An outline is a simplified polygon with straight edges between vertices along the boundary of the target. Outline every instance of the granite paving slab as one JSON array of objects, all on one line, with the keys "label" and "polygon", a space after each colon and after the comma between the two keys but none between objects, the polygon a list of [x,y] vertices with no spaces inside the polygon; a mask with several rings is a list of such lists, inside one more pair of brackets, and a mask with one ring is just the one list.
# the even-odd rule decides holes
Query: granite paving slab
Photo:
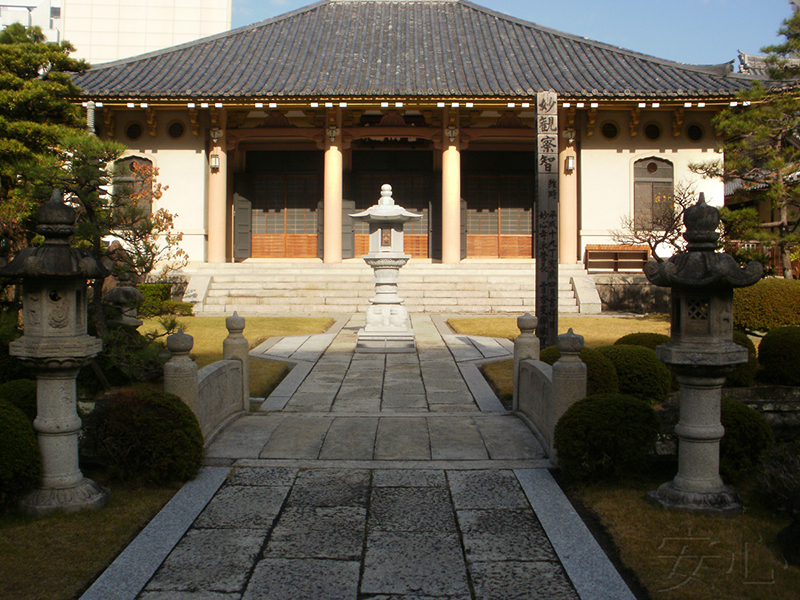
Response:
[{"label": "granite paving slab", "polygon": [[241,600],[298,600],[302,599],[325,600],[354,600],[357,595],[360,563],[355,561],[321,560],[269,558],[259,562]]},{"label": "granite paving slab", "polygon": [[268,558],[312,558],[342,560],[360,560],[363,550],[367,513],[366,508],[345,506],[325,507],[293,506],[284,510],[279,521],[273,530],[263,555]]}]

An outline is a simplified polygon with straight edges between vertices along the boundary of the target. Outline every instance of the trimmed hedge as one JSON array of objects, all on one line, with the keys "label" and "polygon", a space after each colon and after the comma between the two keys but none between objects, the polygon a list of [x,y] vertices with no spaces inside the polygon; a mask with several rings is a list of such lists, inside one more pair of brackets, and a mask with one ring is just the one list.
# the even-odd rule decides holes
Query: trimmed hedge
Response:
[{"label": "trimmed hedge", "polygon": [[734,331],[733,338],[734,343],[748,349],[748,362],[740,365],[727,377],[725,387],[737,388],[740,387],[751,387],[755,385],[755,378],[758,367],[758,358],[755,346],[748,336],[744,332],[738,331]]},{"label": "trimmed hedge", "polygon": [[776,328],[769,331],[760,342],[758,353],[758,362],[762,368],[761,376],[767,382],[779,385],[800,386],[800,326],[789,326]]},{"label": "trimmed hedge", "polygon": [[193,305],[191,303],[172,301],[172,284],[168,283],[148,283],[146,284],[137,284],[137,289],[144,295],[144,299],[138,311],[138,315],[145,318],[149,317],[165,315],[192,316]]},{"label": "trimmed hedge", "polygon": [[766,278],[751,286],[734,290],[734,324],[737,329],[752,331],[768,331],[774,328],[789,325],[800,325],[800,280],[791,280],[780,278]]},{"label": "trimmed hedge", "polygon": [[727,483],[735,484],[739,482],[755,470],[763,453],[774,445],[774,436],[770,427],[762,415],[757,411],[736,400],[723,398],[721,405],[721,423],[725,429],[725,433],[720,443],[720,474]]},{"label": "trimmed hedge", "polygon": [[650,404],[663,402],[670,392],[672,378],[671,374],[664,364],[656,358],[655,351],[642,346],[624,345],[614,345],[597,348],[597,351],[610,360],[614,366],[619,380],[619,393],[633,396]]},{"label": "trimmed hedge", "polygon": [[670,342],[670,336],[664,334],[645,332],[640,332],[638,333],[633,333],[623,336],[614,342],[614,345],[633,345],[645,347],[655,351],[656,346]]},{"label": "trimmed hedge", "polygon": [[[598,394],[619,392],[619,383],[616,371],[611,361],[594,349],[584,348],[579,355],[580,359],[587,365],[587,396]],[[543,349],[540,353],[540,360],[552,365],[560,359],[560,353],[556,345]]]},{"label": "trimmed hedge", "polygon": [[7,510],[26,493],[38,485],[41,478],[41,458],[36,436],[31,423],[19,409],[6,402],[0,401],[0,510]]},{"label": "trimmed hedge", "polygon": [[557,423],[554,436],[554,443],[562,473],[567,480],[584,481],[630,477],[640,473],[648,467],[648,457],[655,451],[655,444],[661,429],[661,423],[654,409],[637,398],[621,394],[600,394],[585,398],[577,402],[568,409]]},{"label": "trimmed hedge", "polygon": [[37,386],[36,381],[28,379],[19,379],[0,384],[0,401],[5,401],[21,410],[28,420],[32,423],[37,414]]},{"label": "trimmed hedge", "polygon": [[202,463],[204,441],[197,419],[189,407],[176,395],[149,390],[128,390],[116,393],[100,402],[87,419],[85,448],[107,463],[110,476],[121,480],[141,479],[147,482],[159,484],[175,481],[186,481],[195,477]]}]

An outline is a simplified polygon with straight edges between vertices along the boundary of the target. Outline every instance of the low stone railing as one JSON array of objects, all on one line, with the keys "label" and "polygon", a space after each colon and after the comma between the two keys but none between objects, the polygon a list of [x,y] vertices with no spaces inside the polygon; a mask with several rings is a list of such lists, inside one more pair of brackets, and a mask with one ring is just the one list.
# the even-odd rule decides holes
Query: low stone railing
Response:
[{"label": "low stone railing", "polygon": [[249,410],[250,395],[249,390],[249,343],[243,335],[246,320],[235,313],[225,321],[229,334],[223,343],[223,359],[200,369],[189,355],[193,345],[193,337],[180,331],[167,337],[167,346],[173,357],[164,365],[164,391],[178,395],[190,407],[198,419],[206,446],[222,428],[239,415]]},{"label": "low stone railing", "polygon": [[554,446],[554,432],[557,422],[570,406],[586,396],[587,376],[586,366],[578,356],[584,345],[583,337],[571,332],[558,336],[557,345],[562,357],[552,366],[539,360],[539,341],[533,333],[538,321],[536,317],[527,314],[517,320],[521,333],[515,340],[514,355],[514,384],[513,411],[523,419],[537,436],[547,455],[553,463],[557,465],[557,456]]}]

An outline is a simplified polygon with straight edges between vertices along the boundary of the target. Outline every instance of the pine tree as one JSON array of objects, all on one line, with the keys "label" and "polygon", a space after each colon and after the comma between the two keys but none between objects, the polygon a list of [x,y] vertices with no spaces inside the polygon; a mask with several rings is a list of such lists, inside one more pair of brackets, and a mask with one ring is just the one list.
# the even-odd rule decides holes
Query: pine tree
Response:
[{"label": "pine tree", "polygon": [[713,121],[715,128],[727,138],[724,147],[724,160],[692,166],[694,171],[710,177],[721,177],[726,181],[741,180],[744,184],[736,193],[737,197],[766,202],[772,211],[771,220],[747,232],[748,237],[779,248],[784,277],[793,278],[791,254],[800,244],[800,82],[796,79],[800,74],[800,64],[790,58],[800,47],[800,13],[796,13],[792,18],[785,20],[779,32],[787,38],[784,44],[762,48],[769,56],[770,73],[774,80],[766,83],[755,82],[750,89],[739,93],[737,106],[721,111]]},{"label": "pine tree", "polygon": [[[85,61],[72,59],[69,55],[75,49],[67,42],[47,43],[39,27],[27,28],[19,24],[11,24],[0,33],[0,228],[17,239],[21,233],[20,224],[32,214],[41,200],[30,195],[33,191],[40,192],[35,178],[42,173],[41,165],[54,161],[59,151],[59,139],[68,131],[82,131],[84,122],[83,110],[73,102],[81,93],[70,77],[70,73],[85,71],[89,66]],[[43,196],[49,199],[49,192]]]}]

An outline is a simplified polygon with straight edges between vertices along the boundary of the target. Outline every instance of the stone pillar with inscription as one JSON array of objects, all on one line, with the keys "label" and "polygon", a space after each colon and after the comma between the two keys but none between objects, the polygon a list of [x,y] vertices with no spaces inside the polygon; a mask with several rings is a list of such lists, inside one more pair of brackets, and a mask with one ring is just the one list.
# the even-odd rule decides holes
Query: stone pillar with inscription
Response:
[{"label": "stone pillar with inscription", "polygon": [[558,99],[555,91],[537,92],[537,184],[535,249],[536,271],[536,315],[538,319],[537,335],[544,347],[555,345],[558,333],[558,226],[559,171],[558,158],[559,154],[558,125]]}]

